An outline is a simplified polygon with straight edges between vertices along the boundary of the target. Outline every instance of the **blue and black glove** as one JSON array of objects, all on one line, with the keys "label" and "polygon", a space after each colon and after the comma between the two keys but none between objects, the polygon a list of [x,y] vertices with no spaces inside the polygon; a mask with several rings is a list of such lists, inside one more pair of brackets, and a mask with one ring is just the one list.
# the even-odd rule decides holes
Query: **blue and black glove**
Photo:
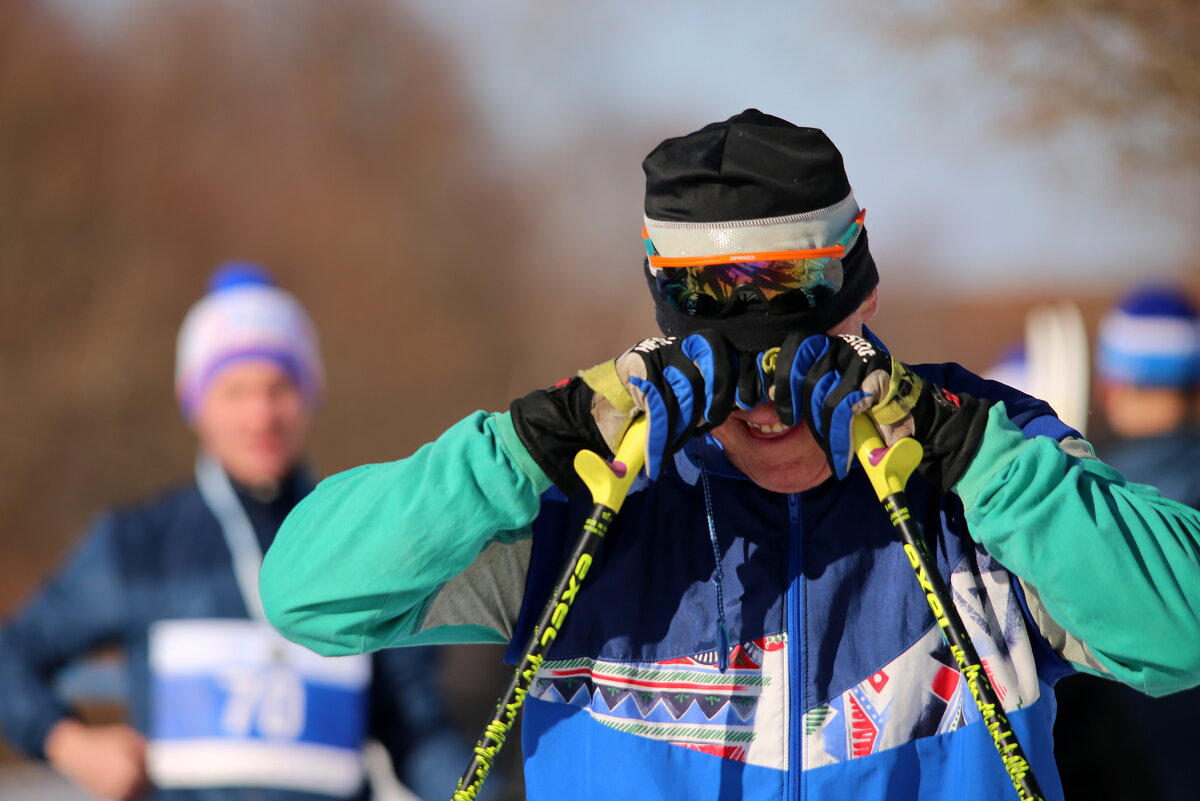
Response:
[{"label": "blue and black glove", "polygon": [[642,341],[617,358],[580,372],[576,377],[545,390],[536,391],[514,401],[509,409],[517,432],[529,453],[552,481],[564,492],[572,492],[582,485],[572,466],[576,452],[585,448],[611,459],[632,419],[643,412],[649,418],[645,452],[645,471],[651,479],[656,478],[666,457],[681,447],[689,439],[723,423],[736,404],[749,409],[762,395],[762,378],[757,358],[739,358],[733,346],[713,331],[700,331],[681,338],[650,338]]},{"label": "blue and black glove", "polygon": [[869,412],[887,446],[910,435],[924,447],[924,457],[917,470],[946,493],[964,473],[978,449],[986,424],[989,404],[965,394],[955,394],[928,383],[866,339],[851,334],[806,336],[799,333],[790,335],[772,359],[771,351],[763,357],[768,369],[774,369],[773,390],[775,403],[781,422],[790,426],[804,419],[824,451],[836,478],[845,478],[855,458],[850,423],[856,413]]}]

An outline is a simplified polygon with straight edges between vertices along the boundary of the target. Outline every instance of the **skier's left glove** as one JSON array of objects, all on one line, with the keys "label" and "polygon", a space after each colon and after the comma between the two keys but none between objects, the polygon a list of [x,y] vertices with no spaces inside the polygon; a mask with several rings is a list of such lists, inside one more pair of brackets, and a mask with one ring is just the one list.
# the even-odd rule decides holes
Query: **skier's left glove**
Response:
[{"label": "skier's left glove", "polygon": [[580,372],[576,377],[546,390],[536,391],[514,401],[510,408],[513,424],[525,448],[555,485],[568,494],[582,486],[572,464],[577,451],[587,448],[611,460],[633,417],[644,412],[649,422],[645,446],[645,470],[650,478],[657,478],[664,459],[691,438],[723,423],[736,403],[746,408],[755,404],[761,393],[761,378],[754,358],[746,358],[741,369],[735,349],[713,331],[699,331],[683,338],[650,338],[642,341],[617,358]]},{"label": "skier's left glove", "polygon": [[924,457],[917,470],[942,491],[947,493],[964,473],[978,449],[986,423],[989,404],[965,394],[954,394],[922,380],[902,363],[862,337],[846,334],[837,336],[792,334],[786,339],[771,363],[771,351],[763,358],[774,371],[773,396],[781,422],[789,426],[804,420],[823,449],[836,477],[845,478],[854,460],[851,421],[856,413],[869,412],[887,446],[910,435],[924,447]]}]

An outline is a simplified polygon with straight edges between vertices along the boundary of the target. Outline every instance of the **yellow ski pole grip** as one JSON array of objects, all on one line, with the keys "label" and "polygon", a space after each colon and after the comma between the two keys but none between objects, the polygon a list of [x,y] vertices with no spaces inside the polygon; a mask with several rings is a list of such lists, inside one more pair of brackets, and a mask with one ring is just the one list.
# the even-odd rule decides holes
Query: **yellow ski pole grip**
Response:
[{"label": "yellow ski pole grip", "polygon": [[632,484],[643,465],[648,422],[644,414],[638,416],[627,429],[618,447],[614,460],[610,464],[592,450],[580,450],[574,458],[574,468],[590,492],[594,503],[604,505],[615,512],[620,509]]},{"label": "yellow ski pole grip", "polygon": [[904,437],[890,446],[885,446],[881,436],[868,413],[855,414],[852,420],[852,433],[854,450],[870,480],[879,500],[883,501],[888,497],[904,490],[908,480],[923,457],[923,447],[912,437]]}]

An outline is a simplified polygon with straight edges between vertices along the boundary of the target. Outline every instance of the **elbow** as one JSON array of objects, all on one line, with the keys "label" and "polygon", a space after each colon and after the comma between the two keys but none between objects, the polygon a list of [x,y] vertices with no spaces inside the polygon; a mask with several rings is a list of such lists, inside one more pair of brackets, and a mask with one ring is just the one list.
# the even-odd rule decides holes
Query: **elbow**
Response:
[{"label": "elbow", "polygon": [[325,604],[320,604],[304,598],[294,583],[276,581],[270,569],[270,561],[268,557],[260,574],[260,599],[264,616],[269,624],[282,636],[323,656],[341,656],[361,653],[361,637],[355,636],[340,627],[339,615]]},{"label": "elbow", "polygon": [[344,656],[362,653],[361,638],[336,629],[336,616],[332,616],[310,609],[281,602],[264,593],[262,598],[264,614],[268,623],[285,638],[309,649],[322,656]]},{"label": "elbow", "polygon": [[1174,654],[1170,666],[1161,670],[1161,676],[1155,681],[1147,683],[1146,692],[1153,696],[1158,697],[1193,688],[1200,684],[1200,628],[1182,640],[1178,649]]},{"label": "elbow", "polygon": [[1139,684],[1134,684],[1135,688],[1152,697],[1161,697],[1188,690],[1200,685],[1200,666],[1193,662],[1189,664],[1143,671],[1142,680]]},{"label": "elbow", "polygon": [[1111,656],[1103,660],[1110,676],[1149,696],[1160,697],[1193,688],[1200,684],[1200,630],[1173,638],[1168,644],[1152,653],[1142,650],[1138,659],[1118,659]]},{"label": "elbow", "polygon": [[1200,685],[1200,615],[1190,606],[1186,611],[1177,610],[1163,630],[1172,634],[1162,637],[1163,645],[1161,654],[1156,663],[1151,680],[1146,683],[1145,692],[1156,697],[1174,693]]}]

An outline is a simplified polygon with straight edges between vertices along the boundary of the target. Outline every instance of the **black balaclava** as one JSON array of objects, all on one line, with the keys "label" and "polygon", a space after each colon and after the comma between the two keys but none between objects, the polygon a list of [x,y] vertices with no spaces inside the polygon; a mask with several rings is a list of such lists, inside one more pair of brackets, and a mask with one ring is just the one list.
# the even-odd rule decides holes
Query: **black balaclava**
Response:
[{"label": "black balaclava", "polygon": [[[685,136],[668,139],[656,147],[642,163],[646,178],[645,214],[649,221],[680,223],[721,223],[785,217],[828,209],[846,200],[852,193],[840,153],[824,132],[814,128],[804,128],[751,108],[722,122],[714,123]],[[742,350],[759,351],[780,344],[787,334],[798,329],[819,333],[832,328],[856,309],[879,282],[864,230],[843,261],[843,285],[837,293],[804,311],[772,312],[760,304],[740,307],[732,314],[716,318],[693,317],[672,307],[661,296],[648,265],[644,271],[655,302],[658,326],[666,335],[683,335],[701,329],[715,329]]]}]

